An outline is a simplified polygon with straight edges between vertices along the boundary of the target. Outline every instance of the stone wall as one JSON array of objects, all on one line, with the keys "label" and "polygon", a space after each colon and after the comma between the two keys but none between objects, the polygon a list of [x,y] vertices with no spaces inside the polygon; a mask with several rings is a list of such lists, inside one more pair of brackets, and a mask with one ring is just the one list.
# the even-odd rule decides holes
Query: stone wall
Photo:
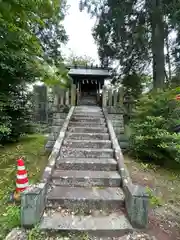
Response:
[{"label": "stone wall", "polygon": [[47,143],[45,147],[45,148],[47,151],[51,151],[52,150],[56,140],[57,140],[59,133],[63,125],[64,121],[66,118],[69,111],[70,106],[59,106],[58,108],[54,109],[53,113],[53,117],[52,126],[50,127],[48,139]]},{"label": "stone wall", "polygon": [[119,143],[122,150],[125,151],[128,147],[128,137],[126,136],[124,122],[124,109],[121,107],[108,106],[106,107],[108,114],[108,116],[111,121]]}]

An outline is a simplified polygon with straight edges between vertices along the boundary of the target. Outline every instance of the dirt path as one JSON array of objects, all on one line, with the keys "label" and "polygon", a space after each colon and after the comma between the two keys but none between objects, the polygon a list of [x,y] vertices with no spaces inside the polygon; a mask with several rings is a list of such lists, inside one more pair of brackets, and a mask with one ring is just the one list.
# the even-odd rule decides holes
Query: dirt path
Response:
[{"label": "dirt path", "polygon": [[180,240],[180,172],[167,170],[155,166],[134,161],[134,160],[127,156],[125,156],[125,162],[128,168],[132,178],[133,182],[139,184],[152,188],[155,192],[157,197],[156,197],[151,200],[160,206],[153,206],[149,216],[149,225],[146,231],[149,234],[156,237],[157,240]]}]

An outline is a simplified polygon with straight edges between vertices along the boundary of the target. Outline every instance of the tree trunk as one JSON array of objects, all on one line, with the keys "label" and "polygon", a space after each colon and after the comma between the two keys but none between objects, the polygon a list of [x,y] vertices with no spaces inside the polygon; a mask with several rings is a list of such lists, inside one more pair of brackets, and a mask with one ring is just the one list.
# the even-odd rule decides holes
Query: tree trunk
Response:
[{"label": "tree trunk", "polygon": [[171,66],[170,51],[169,42],[168,33],[166,36],[166,42],[167,56],[168,70],[169,75],[168,73],[168,80],[170,84],[172,76],[171,70]]},{"label": "tree trunk", "polygon": [[151,0],[151,6],[150,13],[151,17],[152,37],[152,44],[153,64],[153,85],[154,89],[164,88],[165,76],[165,66],[164,47],[164,27],[163,14],[161,8],[161,0]]}]

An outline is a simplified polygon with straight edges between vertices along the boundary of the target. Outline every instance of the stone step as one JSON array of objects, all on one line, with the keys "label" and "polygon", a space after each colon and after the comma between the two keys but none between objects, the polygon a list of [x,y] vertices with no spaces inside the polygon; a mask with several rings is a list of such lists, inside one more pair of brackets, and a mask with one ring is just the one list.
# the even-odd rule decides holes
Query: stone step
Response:
[{"label": "stone step", "polygon": [[[118,213],[111,213],[110,215],[106,216],[99,216],[85,215],[87,216],[79,215],[65,215],[61,213],[55,213],[48,216],[43,217],[43,218],[39,226],[41,230],[46,231],[56,231],[54,232],[63,231],[67,231],[73,233],[81,232],[84,233],[84,232],[93,236],[106,237],[105,239],[109,239],[108,237],[121,237],[129,233],[133,232],[133,229],[131,225],[126,217],[123,213],[119,211]],[[91,239],[98,239],[96,238],[89,238]],[[101,238],[97,238],[99,239],[103,239]]]},{"label": "stone step", "polygon": [[90,128],[86,127],[75,127],[69,126],[68,129],[69,132],[84,133],[107,133],[108,131],[109,130],[105,127],[88,127]]},{"label": "stone step", "polygon": [[123,121],[124,119],[123,114],[117,114],[119,115],[115,114],[108,114],[108,118],[113,121],[119,121],[119,120]]},{"label": "stone step", "polygon": [[86,111],[74,111],[73,114],[73,116],[77,115],[88,116],[90,117],[91,116],[95,117],[100,116],[104,117],[104,113],[102,111],[96,112],[94,112],[90,111],[92,112]]},{"label": "stone step", "polygon": [[82,126],[83,127],[89,127],[87,128],[96,127],[104,127],[102,128],[106,127],[106,123],[104,122],[100,123],[102,122],[97,123],[95,122],[90,122],[86,121],[82,122],[78,122],[70,121],[69,126],[78,127]]},{"label": "stone step", "polygon": [[103,118],[98,118],[90,117],[92,118],[88,117],[89,118],[85,117],[73,117],[72,115],[71,121],[74,122],[88,122],[101,123],[105,123],[105,119]]},{"label": "stone step", "polygon": [[116,171],[117,169],[117,163],[115,159],[107,158],[58,158],[57,162],[56,167],[63,170],[81,170],[102,171]]},{"label": "stone step", "polygon": [[118,172],[116,171],[85,171],[79,170],[81,171],[73,170],[55,170],[52,176],[52,182],[54,185],[69,186],[80,187],[78,186],[85,187],[99,186],[102,187],[120,187],[121,183],[121,178]]},{"label": "stone step", "polygon": [[99,117],[103,118],[104,116],[104,114],[102,113],[94,113],[96,112],[93,113],[89,112],[91,113],[85,112],[74,112],[73,115],[75,117]]},{"label": "stone step", "polygon": [[60,153],[60,157],[67,158],[73,157],[74,158],[102,158],[114,158],[114,150],[112,149],[100,149],[82,148],[70,148],[63,146]]},{"label": "stone step", "polygon": [[80,140],[76,140],[66,139],[64,141],[64,145],[67,146],[75,148],[98,148],[96,149],[105,148],[111,148],[112,146],[112,144],[110,140],[82,140],[84,141]]},{"label": "stone step", "polygon": [[124,194],[121,188],[119,187],[114,187],[116,188],[110,187],[101,188],[99,187],[89,187],[91,188],[85,187],[72,187],[58,186],[54,186],[47,195],[47,207],[56,208],[59,206],[63,208],[67,208],[73,211],[74,212],[80,211],[86,213],[90,211],[91,210],[100,210],[98,209],[107,210],[111,210],[123,208],[121,207],[124,206]]},{"label": "stone step", "polygon": [[85,112],[90,112],[88,113],[93,112],[101,112],[102,114],[102,109],[98,107],[83,106],[79,107],[77,107],[76,106],[75,111],[79,112],[78,111],[82,112],[80,111]]},{"label": "stone step", "polygon": [[70,132],[66,132],[66,138],[79,140],[92,140],[90,139],[95,140],[95,139],[98,140],[109,140],[110,138],[109,134],[107,133],[78,133]]}]

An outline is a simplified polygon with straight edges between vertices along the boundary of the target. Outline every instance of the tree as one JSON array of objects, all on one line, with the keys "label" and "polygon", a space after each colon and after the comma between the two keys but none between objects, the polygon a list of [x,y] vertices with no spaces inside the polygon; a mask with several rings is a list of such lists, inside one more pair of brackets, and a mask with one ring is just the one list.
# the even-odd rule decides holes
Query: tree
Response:
[{"label": "tree", "polygon": [[83,56],[78,56],[73,53],[71,53],[65,60],[68,65],[72,65],[83,66],[91,65],[95,62],[94,61],[91,57],[85,55]]},{"label": "tree", "polygon": [[[52,63],[56,61],[52,59],[55,56],[51,53],[57,48],[53,41],[52,45],[47,44],[45,47],[42,39],[35,30],[39,29],[49,35],[49,43],[51,36],[54,36],[54,27],[51,29],[49,22],[60,24],[59,13],[62,2],[55,0],[51,1],[47,0],[42,1],[40,0],[31,0],[27,1],[21,0],[18,1],[14,0],[2,0],[0,3],[0,34],[1,38],[0,53],[0,90],[1,88],[0,97],[0,141],[15,140],[24,132],[23,128],[26,124],[26,118],[28,115],[28,110],[26,107],[26,85],[37,80],[48,82],[51,84],[55,82],[59,84],[61,83],[60,79],[67,74],[62,65],[60,73],[56,68],[54,71],[54,66],[50,67],[46,61],[46,55],[53,60]],[[61,38],[62,40],[64,32],[62,32]],[[53,81],[49,81],[50,77]]]},{"label": "tree", "polygon": [[53,14],[51,18],[49,18],[45,19],[45,25],[43,26],[38,27],[36,26],[34,30],[36,35],[37,35],[40,40],[41,46],[44,52],[44,58],[57,66],[59,66],[59,62],[62,62],[61,49],[61,45],[67,43],[68,37],[66,34],[64,27],[62,24],[63,19],[64,20],[66,13],[67,9],[66,0],[62,0],[60,1],[55,1],[55,4],[53,10]]},{"label": "tree", "polygon": [[[163,88],[167,79],[165,69],[165,57],[164,53],[165,39],[167,44],[168,35],[170,34],[172,30],[176,30],[179,33],[180,18],[178,9],[179,9],[180,1],[158,0],[142,0],[136,1],[132,0],[128,1],[123,0],[121,1],[116,0],[112,1],[110,0],[104,1],[98,0],[94,1],[90,0],[85,0],[80,2],[80,10],[87,9],[89,13],[97,18],[97,22],[93,34],[98,45],[99,53],[102,63],[105,59],[109,62],[116,60],[121,67],[121,74],[128,75],[135,71],[136,72],[142,73],[151,62],[153,67],[153,81],[154,89],[159,88]],[[176,59],[178,58],[180,49],[179,47],[180,39],[177,34],[177,45],[175,49],[176,55]],[[168,60],[169,65],[170,60]]]}]

